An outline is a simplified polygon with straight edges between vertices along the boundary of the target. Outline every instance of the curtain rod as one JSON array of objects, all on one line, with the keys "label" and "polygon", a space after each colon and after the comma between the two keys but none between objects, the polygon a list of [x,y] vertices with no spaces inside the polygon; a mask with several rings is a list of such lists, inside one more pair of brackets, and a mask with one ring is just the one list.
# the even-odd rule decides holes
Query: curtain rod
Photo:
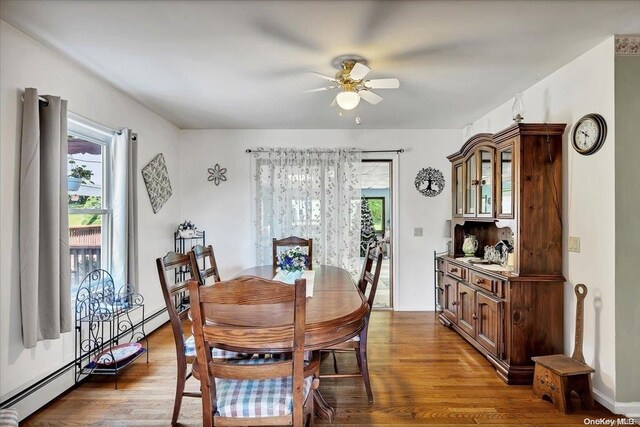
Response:
[{"label": "curtain rod", "polygon": [[[40,102],[41,102],[45,104],[45,106],[47,106],[49,102],[48,99],[47,99],[42,96],[38,96],[39,103]],[[23,103],[24,101],[24,96],[22,99]]]},{"label": "curtain rod", "polygon": [[[403,153],[406,151],[403,149],[396,149],[392,150],[363,150],[362,153]],[[251,153],[255,150],[250,149],[246,149],[245,152],[247,153]]]}]

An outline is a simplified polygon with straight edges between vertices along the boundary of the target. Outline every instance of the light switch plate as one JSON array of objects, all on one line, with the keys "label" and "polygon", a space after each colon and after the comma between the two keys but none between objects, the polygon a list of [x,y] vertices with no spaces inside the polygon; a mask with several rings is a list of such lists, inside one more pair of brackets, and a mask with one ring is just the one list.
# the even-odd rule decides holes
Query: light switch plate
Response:
[{"label": "light switch plate", "polygon": [[580,253],[580,237],[569,236],[568,241],[568,248],[569,252],[573,252]]},{"label": "light switch plate", "polygon": [[414,236],[417,237],[423,236],[423,228],[421,227],[415,227],[414,230]]}]

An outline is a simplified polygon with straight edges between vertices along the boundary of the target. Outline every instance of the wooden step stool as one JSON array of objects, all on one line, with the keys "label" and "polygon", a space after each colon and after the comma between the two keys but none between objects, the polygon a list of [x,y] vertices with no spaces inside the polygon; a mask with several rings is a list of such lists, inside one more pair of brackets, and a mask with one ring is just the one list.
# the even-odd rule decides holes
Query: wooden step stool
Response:
[{"label": "wooden step stool", "polygon": [[581,400],[583,409],[594,409],[594,403],[592,395],[591,378],[591,373],[596,371],[587,365],[579,362],[565,355],[551,355],[532,358],[536,364],[534,373],[533,392],[534,396],[538,398],[548,397],[557,409],[567,413],[571,402],[570,397],[572,391],[577,393]]},{"label": "wooden step stool", "polygon": [[562,411],[566,414],[571,406],[571,393],[575,392],[581,398],[582,409],[594,409],[591,381],[591,374],[596,370],[585,364],[582,352],[584,299],[587,293],[586,285],[578,284],[574,288],[577,298],[575,346],[572,357],[561,355],[538,356],[531,359],[535,362],[535,368],[533,382],[533,395],[538,398],[548,397],[557,409]]}]

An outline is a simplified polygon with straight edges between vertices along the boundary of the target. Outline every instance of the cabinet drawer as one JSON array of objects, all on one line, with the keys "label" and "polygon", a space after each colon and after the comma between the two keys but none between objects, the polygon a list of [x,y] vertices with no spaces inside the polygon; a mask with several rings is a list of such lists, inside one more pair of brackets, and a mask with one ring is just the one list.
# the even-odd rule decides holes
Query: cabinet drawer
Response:
[{"label": "cabinet drawer", "polygon": [[476,272],[472,271],[470,274],[470,278],[469,282],[489,292],[494,292],[495,288],[495,284],[496,280],[480,274]]},{"label": "cabinet drawer", "polygon": [[501,297],[504,296],[504,285],[503,281],[483,275],[477,272],[471,271],[470,276],[469,283],[473,284],[489,292],[494,293]]},{"label": "cabinet drawer", "polygon": [[459,266],[460,265],[452,264],[447,262],[446,265],[446,271],[448,274],[456,277],[463,280],[466,280],[467,274],[467,269]]}]

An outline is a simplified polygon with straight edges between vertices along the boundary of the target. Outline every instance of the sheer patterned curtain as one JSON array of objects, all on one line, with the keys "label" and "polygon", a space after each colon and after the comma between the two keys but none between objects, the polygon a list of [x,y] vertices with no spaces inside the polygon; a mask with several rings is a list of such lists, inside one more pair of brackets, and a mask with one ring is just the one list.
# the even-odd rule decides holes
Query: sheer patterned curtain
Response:
[{"label": "sheer patterned curtain", "polygon": [[342,267],[357,275],[360,263],[360,249],[361,151],[357,149],[319,149],[260,148],[252,150],[255,199],[255,215],[257,259],[262,266],[272,263],[272,239],[293,235],[303,238],[313,238],[313,259],[315,263]]}]

